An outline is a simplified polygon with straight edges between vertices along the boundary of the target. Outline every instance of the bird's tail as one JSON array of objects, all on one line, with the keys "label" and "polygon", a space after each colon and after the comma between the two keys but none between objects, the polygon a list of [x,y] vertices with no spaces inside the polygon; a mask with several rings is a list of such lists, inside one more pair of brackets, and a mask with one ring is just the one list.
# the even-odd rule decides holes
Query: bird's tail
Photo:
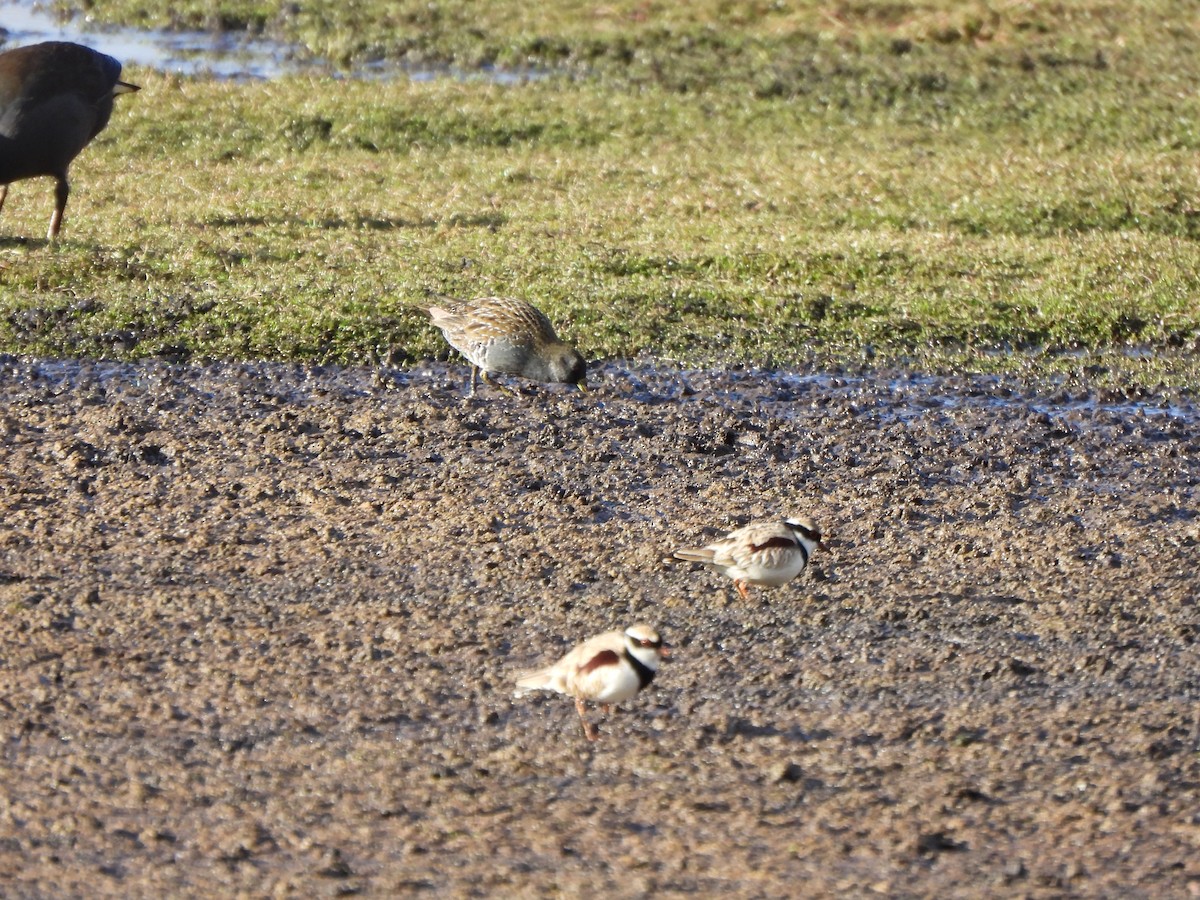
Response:
[{"label": "bird's tail", "polygon": [[715,552],[707,548],[685,548],[674,551],[674,558],[687,561],[705,563],[712,562]]},{"label": "bird's tail", "polygon": [[525,673],[516,679],[516,688],[513,696],[520,697],[534,691],[552,689],[552,670],[548,668]]},{"label": "bird's tail", "polygon": [[461,300],[428,287],[423,290],[423,297],[415,301],[411,301],[411,305],[424,311],[429,312],[438,307],[453,307],[459,304]]}]

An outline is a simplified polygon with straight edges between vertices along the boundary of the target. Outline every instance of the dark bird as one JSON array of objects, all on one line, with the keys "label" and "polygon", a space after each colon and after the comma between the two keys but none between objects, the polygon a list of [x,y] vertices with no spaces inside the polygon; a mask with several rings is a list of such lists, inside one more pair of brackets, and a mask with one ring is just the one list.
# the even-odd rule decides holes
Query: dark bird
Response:
[{"label": "dark bird", "polygon": [[46,42],[0,52],[0,209],[11,182],[48,175],[56,179],[55,206],[47,236],[53,241],[60,231],[69,194],[68,167],[85,146],[108,124],[115,95],[137,91],[140,87],[118,80],[123,66],[117,59],[71,42]]}]

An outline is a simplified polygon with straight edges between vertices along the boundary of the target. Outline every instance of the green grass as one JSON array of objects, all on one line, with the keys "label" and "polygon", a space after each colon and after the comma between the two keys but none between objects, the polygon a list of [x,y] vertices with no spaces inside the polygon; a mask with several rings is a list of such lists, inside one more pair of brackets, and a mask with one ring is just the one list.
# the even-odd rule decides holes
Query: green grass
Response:
[{"label": "green grass", "polygon": [[[990,56],[1045,52],[1060,61],[1124,43],[1153,44],[1174,31],[1187,32],[1186,20],[1171,30],[1171,20],[1179,18],[1178,5],[1168,0],[1129,4],[1114,0],[1072,0],[1054,5],[1013,0],[843,0],[835,3],[806,0],[613,0],[589,4],[566,0],[358,0],[352,2],[269,0],[110,0],[87,4],[95,21],[156,27],[244,30],[295,42],[320,56],[346,62],[385,59],[427,64],[538,66],[695,87],[749,75],[768,87],[792,81],[790,69],[817,61],[845,65],[852,56],[896,52],[910,46],[985,48]],[[68,14],[78,10],[78,3],[54,0],[49,4]]]},{"label": "green grass", "polygon": [[[173,21],[201,25],[216,7],[224,22],[276,29],[343,57],[396,56],[415,33],[428,60],[530,62],[579,71],[505,87],[481,79],[374,82],[292,79],[266,84],[229,84],[126,71],[144,90],[120,99],[111,126],[76,162],[63,242],[52,249],[41,242],[52,202],[50,181],[15,183],[0,221],[0,350],[57,355],[256,357],[363,363],[445,353],[440,337],[412,307],[429,290],[467,296],[502,292],[532,299],[592,358],[651,357],[692,365],[832,363],[870,358],[926,368],[1069,369],[1082,361],[1055,351],[1092,351],[1120,378],[1200,385],[1200,159],[1200,36],[1169,24],[1173,5],[1073,2],[1042,13],[1042,5],[923,3],[713,3],[556,5],[534,24],[525,4],[305,4],[300,19],[279,18],[275,3],[173,5]],[[162,6],[144,2],[105,4],[105,15],[161,24]],[[538,38],[549,49],[541,56],[505,51]],[[410,25],[424,15],[438,19],[425,30]]]}]

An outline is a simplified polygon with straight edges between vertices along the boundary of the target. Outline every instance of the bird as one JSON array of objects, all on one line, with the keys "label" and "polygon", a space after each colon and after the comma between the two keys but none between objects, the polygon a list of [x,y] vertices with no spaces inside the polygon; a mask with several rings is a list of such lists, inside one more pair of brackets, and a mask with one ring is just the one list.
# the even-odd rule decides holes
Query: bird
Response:
[{"label": "bird", "polygon": [[520,697],[535,690],[549,690],[575,698],[575,706],[588,741],[598,740],[599,734],[595,726],[586,720],[586,701],[601,703],[603,713],[608,714],[610,704],[619,703],[631,698],[653,681],[662,659],[670,656],[670,646],[665,644],[658,631],[646,624],[634,624],[623,631],[615,630],[596,635],[582,642],[551,666],[524,674],[517,678],[515,696]]},{"label": "bird", "polygon": [[824,548],[820,531],[808,517],[753,522],[704,547],[679,549],[673,554],[677,559],[702,563],[733,579],[741,597],[749,600],[749,585],[782,586],[803,572],[814,549]]},{"label": "bird", "polygon": [[535,381],[565,383],[586,389],[586,362],[576,349],[558,338],[548,318],[533,305],[524,300],[506,297],[490,296],[467,301],[448,300],[444,304],[423,306],[450,345],[461,352],[472,365],[469,395],[474,396],[479,372],[491,384],[489,375],[500,373],[520,376]]},{"label": "bird", "polygon": [[139,86],[120,80],[122,64],[114,58],[73,42],[49,41],[0,52],[0,209],[6,197],[10,182],[44,176],[56,178],[55,207],[48,230],[49,242],[59,235],[69,194],[68,168],[74,159],[108,124],[115,96],[140,90]]}]

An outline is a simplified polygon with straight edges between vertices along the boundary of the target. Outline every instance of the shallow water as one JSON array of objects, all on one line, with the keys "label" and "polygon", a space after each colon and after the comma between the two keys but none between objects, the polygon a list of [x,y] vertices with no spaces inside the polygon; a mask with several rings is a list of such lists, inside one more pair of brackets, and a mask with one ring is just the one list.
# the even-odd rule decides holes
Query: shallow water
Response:
[{"label": "shallow water", "polygon": [[465,72],[449,69],[412,69],[391,62],[377,61],[346,71],[296,45],[235,32],[180,31],[101,27],[81,15],[64,20],[38,8],[34,3],[0,0],[0,34],[5,48],[49,40],[61,40],[79,42],[121,60],[125,65],[134,65],[182,75],[205,75],[232,80],[263,80],[298,74],[312,74],[338,78],[381,79],[408,78],[419,82],[441,77],[482,78],[500,83],[519,83],[539,75],[535,72],[516,72],[494,69]]},{"label": "shallow water", "polygon": [[[1181,424],[1200,423],[1200,408],[1188,397],[1166,393],[1131,398],[1110,389],[1074,387],[1050,381],[1035,383],[1001,375],[934,375],[887,371],[859,374],[762,370],[755,368],[728,370],[681,370],[643,363],[611,362],[594,365],[588,377],[597,403],[603,404],[606,394],[649,404],[705,401],[730,410],[752,411],[786,419],[794,417],[803,405],[842,405],[885,422],[902,422],[933,414],[988,410],[1011,413],[1016,410],[1071,419],[1075,426],[1106,415],[1127,419],[1154,419]],[[442,388],[466,384],[467,370],[454,364],[430,363],[406,370],[259,362],[194,365],[152,360],[130,363],[106,360],[35,359],[0,354],[0,366],[8,373],[60,385],[64,391],[87,383],[130,393],[191,370],[197,389],[222,382],[269,382],[279,395],[301,402],[314,395],[363,398],[395,387],[415,386],[423,382]],[[567,390],[540,386],[529,390]]]},{"label": "shallow water", "polygon": [[65,21],[28,3],[0,2],[0,22],[7,47],[47,40],[75,41],[111,55],[128,65],[137,65],[185,75],[208,74],[223,78],[264,79],[320,69],[324,64],[305,56],[301,48],[241,34],[189,31],[145,30],[129,28],[103,28],[94,25],[83,15]]}]

